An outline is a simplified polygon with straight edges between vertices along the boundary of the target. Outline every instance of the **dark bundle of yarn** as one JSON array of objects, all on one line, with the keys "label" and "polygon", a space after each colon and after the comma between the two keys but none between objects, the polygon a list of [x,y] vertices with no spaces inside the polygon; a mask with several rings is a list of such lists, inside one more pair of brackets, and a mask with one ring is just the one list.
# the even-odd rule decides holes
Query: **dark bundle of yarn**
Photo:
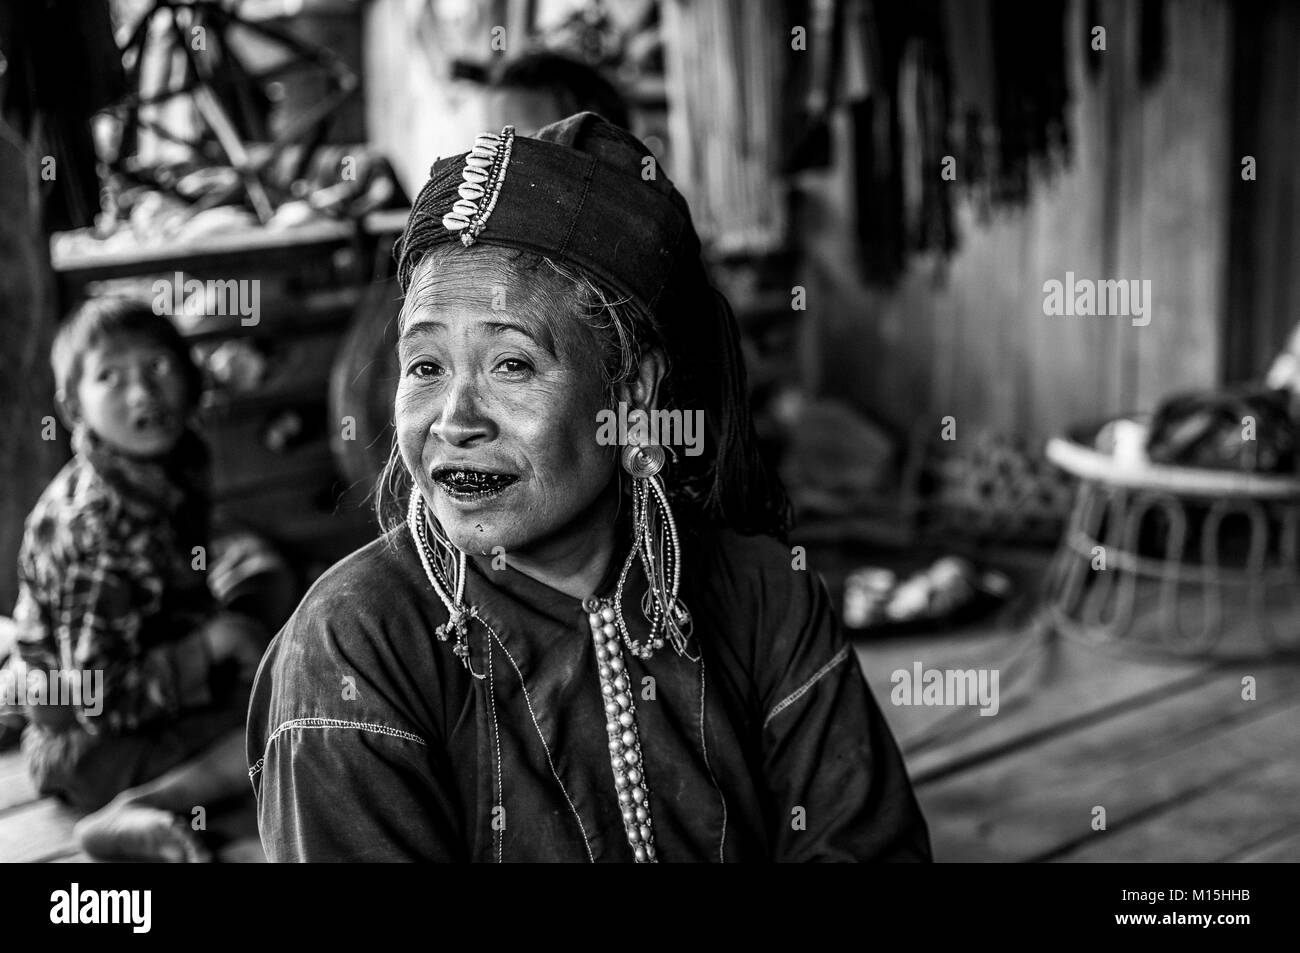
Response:
[{"label": "dark bundle of yarn", "polygon": [[1148,456],[1153,462],[1184,466],[1258,473],[1294,473],[1297,465],[1296,448],[1300,438],[1295,421],[1289,413],[1287,393],[1261,388],[1242,388],[1176,395],[1166,399],[1155,412],[1148,439]]}]

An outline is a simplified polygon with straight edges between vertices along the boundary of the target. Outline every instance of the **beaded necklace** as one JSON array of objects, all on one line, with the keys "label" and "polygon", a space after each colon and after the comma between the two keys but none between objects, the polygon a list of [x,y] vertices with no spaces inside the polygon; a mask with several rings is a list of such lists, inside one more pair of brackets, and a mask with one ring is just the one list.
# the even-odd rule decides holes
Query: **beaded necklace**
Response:
[{"label": "beaded necklace", "polygon": [[[647,648],[631,639],[613,601],[592,596],[584,601],[598,665],[598,674],[605,715],[611,768],[627,839],[636,863],[657,863],[650,803],[650,794],[639,736],[631,678],[623,656],[621,641],[626,639],[638,655]],[[448,611],[448,621],[434,629],[439,642],[455,637],[453,652],[476,679],[487,679],[491,672],[477,673],[472,669],[468,639],[469,622],[477,617],[477,607],[465,607],[466,554],[439,539],[437,551],[431,541],[423,496],[413,489],[407,520],[425,575]],[[627,560],[620,575],[615,598],[620,601],[631,561]],[[662,646],[662,638],[651,646]]]}]

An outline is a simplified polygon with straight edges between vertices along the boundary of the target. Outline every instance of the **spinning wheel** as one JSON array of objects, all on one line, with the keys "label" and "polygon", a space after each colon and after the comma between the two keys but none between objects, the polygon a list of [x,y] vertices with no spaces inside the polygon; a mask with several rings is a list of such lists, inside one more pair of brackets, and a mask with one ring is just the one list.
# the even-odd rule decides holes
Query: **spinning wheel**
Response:
[{"label": "spinning wheel", "polygon": [[[115,109],[123,123],[122,142],[110,168],[130,182],[173,193],[204,207],[243,197],[264,225],[287,196],[280,184],[301,176],[311,152],[324,141],[339,108],[360,90],[359,76],[330,49],[303,41],[278,24],[249,21],[238,14],[238,3],[215,0],[154,0],[121,49],[130,93]],[[320,99],[277,130],[268,122],[275,87],[293,73],[311,70],[323,76],[326,86]],[[189,158],[177,168],[137,156],[143,132],[179,147]],[[178,100],[191,101],[201,121],[197,131],[173,128],[165,119],[165,106]],[[245,63],[239,40],[281,53],[277,63],[256,70]]]}]

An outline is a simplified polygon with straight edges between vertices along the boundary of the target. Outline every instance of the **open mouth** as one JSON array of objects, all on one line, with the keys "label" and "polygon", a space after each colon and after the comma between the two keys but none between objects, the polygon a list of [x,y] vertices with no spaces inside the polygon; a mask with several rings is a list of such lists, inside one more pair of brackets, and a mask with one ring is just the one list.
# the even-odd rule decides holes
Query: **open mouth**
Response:
[{"label": "open mouth", "polygon": [[135,415],[131,424],[136,432],[145,432],[163,429],[170,425],[171,416],[167,411],[156,408],[143,411]]},{"label": "open mouth", "polygon": [[436,468],[431,473],[432,478],[437,485],[452,497],[463,500],[481,500],[496,496],[518,481],[518,477],[511,474],[473,469],[464,467],[445,466]]}]

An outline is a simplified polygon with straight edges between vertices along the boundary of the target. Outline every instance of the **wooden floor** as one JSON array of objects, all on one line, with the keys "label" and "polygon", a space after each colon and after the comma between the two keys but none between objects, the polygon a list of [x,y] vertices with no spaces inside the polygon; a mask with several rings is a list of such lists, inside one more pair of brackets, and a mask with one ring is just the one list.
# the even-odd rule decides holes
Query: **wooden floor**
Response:
[{"label": "wooden floor", "polygon": [[[95,862],[77,848],[72,826],[81,815],[51,798],[39,798],[33,788],[17,748],[0,753],[0,862]],[[239,836],[228,840],[215,853],[221,862],[263,862],[265,858],[256,839],[248,836],[251,821],[241,818],[236,825],[240,832]]]},{"label": "wooden floor", "polygon": [[[1031,621],[1009,622],[1004,619],[949,633],[854,642],[866,675],[898,739],[929,824],[937,861],[1300,861],[1300,664],[1268,663],[1153,662],[1128,658],[1063,639]],[[84,861],[71,836],[75,814],[50,800],[36,798],[15,750],[0,755],[0,861]],[[891,705],[892,673],[920,662],[925,669],[999,669],[999,713],[982,717],[976,708],[907,707]],[[1242,699],[1242,678],[1255,678],[1256,700]],[[1093,830],[1097,807],[1105,809],[1105,830]]]},{"label": "wooden floor", "polygon": [[[857,645],[859,659],[900,744],[930,829],[936,861],[1300,861],[1300,665],[1273,663],[1146,662],[1102,652],[1029,623],[1016,629],[996,625],[937,637],[914,637]],[[917,663],[936,669],[1000,668],[1000,709],[995,716],[980,716],[976,708],[899,707],[890,703],[891,673]],[[1256,679],[1256,701],[1242,699],[1244,676]],[[1105,830],[1093,830],[1096,807],[1105,808]]]},{"label": "wooden floor", "polygon": [[43,862],[90,861],[78,850],[72,835],[72,826],[79,815],[51,799],[38,799],[24,767],[19,750],[15,748],[0,754],[0,862]]}]

